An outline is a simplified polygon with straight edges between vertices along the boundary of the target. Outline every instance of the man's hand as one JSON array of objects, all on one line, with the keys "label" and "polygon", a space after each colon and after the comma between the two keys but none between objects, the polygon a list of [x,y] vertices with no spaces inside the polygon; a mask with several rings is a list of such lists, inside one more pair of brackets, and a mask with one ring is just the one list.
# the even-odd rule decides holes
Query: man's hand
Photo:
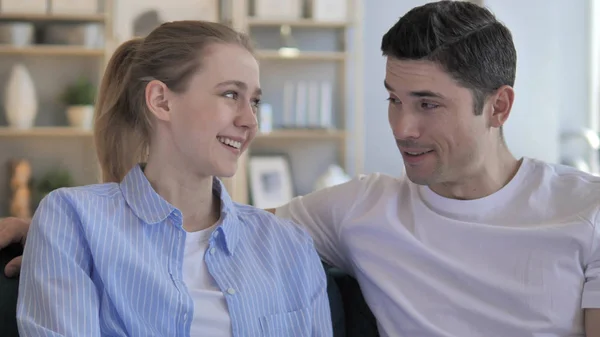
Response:
[{"label": "man's hand", "polygon": [[[0,249],[3,249],[13,243],[19,243],[24,246],[30,224],[30,220],[15,218],[7,218],[0,221]],[[21,266],[21,256],[19,256],[10,261],[6,266],[4,272],[7,277],[13,277],[19,274]]]}]

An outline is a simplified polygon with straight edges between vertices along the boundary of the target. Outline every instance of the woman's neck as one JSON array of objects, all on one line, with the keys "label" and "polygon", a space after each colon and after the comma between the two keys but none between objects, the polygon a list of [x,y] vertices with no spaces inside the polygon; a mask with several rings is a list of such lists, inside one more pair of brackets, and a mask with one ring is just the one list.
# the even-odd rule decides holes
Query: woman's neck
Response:
[{"label": "woman's neck", "polygon": [[210,176],[199,177],[188,170],[183,169],[165,161],[158,162],[149,158],[144,170],[145,175],[156,192],[167,201],[182,212],[184,229],[189,232],[197,231],[208,228],[215,224],[219,220],[220,214],[220,199],[212,193],[213,178]]}]

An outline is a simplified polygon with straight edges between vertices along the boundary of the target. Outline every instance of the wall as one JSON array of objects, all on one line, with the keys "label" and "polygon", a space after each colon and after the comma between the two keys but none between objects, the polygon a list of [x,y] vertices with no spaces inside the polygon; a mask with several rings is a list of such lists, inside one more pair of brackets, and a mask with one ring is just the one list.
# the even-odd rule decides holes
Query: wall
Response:
[{"label": "wall", "polygon": [[[588,91],[591,96],[590,109],[593,113],[590,119],[590,124],[600,130],[600,19],[588,19],[591,33],[589,39],[592,42],[590,46],[591,50],[591,57],[589,61],[590,65],[590,71],[587,73],[592,77],[589,79],[590,87]],[[590,0],[588,18],[600,18],[600,0]]]},{"label": "wall", "polygon": [[[558,137],[561,129],[582,127],[588,125],[590,104],[589,73],[589,40],[588,0],[575,1],[559,0],[485,0],[484,4],[494,12],[512,31],[518,55],[515,105],[505,128],[505,133],[509,147],[516,156],[528,156],[552,162],[559,162],[561,150]],[[409,9],[427,2],[423,0],[378,0],[369,3],[364,12],[365,32],[365,152],[366,172],[379,171],[394,175],[402,173],[402,162],[391,136],[386,115],[387,107],[383,85],[385,61],[379,50],[380,37]]]}]

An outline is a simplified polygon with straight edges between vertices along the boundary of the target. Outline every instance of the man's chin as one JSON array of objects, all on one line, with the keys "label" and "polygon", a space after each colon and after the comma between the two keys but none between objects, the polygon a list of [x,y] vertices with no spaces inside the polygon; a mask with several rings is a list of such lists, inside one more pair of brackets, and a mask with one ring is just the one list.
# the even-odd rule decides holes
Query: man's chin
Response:
[{"label": "man's chin", "polygon": [[420,185],[430,185],[433,181],[433,175],[429,173],[425,173],[422,169],[417,170],[417,169],[405,166],[405,173],[409,180],[415,184]]}]

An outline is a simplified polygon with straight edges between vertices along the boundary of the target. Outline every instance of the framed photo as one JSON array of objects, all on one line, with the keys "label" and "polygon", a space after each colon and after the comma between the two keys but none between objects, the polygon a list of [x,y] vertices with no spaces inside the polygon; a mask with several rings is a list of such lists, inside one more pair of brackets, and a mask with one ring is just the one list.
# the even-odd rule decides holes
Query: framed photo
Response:
[{"label": "framed photo", "polygon": [[275,208],[289,202],[294,196],[291,172],[288,158],[284,155],[259,155],[257,156],[251,156],[248,163],[250,191],[253,206],[264,209],[267,208]]}]

